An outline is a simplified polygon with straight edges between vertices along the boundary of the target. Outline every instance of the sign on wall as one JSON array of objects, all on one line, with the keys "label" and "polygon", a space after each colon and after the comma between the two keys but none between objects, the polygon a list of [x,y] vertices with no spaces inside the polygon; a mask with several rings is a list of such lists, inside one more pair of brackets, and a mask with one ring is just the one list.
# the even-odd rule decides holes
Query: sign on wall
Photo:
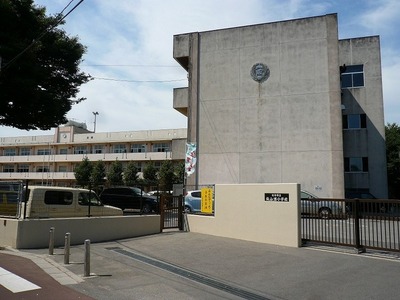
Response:
[{"label": "sign on wall", "polygon": [[285,202],[289,202],[289,193],[265,193],[265,201]]},{"label": "sign on wall", "polygon": [[201,212],[204,213],[210,213],[211,215],[213,208],[213,189],[211,188],[202,188],[201,191]]}]

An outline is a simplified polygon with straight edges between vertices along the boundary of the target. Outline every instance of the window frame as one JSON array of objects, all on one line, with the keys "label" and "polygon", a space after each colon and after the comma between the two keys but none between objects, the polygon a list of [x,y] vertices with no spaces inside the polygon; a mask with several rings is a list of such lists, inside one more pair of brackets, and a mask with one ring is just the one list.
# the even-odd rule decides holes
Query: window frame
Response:
[{"label": "window frame", "polygon": [[[345,157],[344,160],[344,169],[345,173],[365,173],[369,172],[369,168],[368,157]],[[358,166],[358,168],[354,168],[354,166]]]},{"label": "window frame", "polygon": [[[366,129],[367,127],[367,119],[366,114],[346,114],[348,115],[343,115],[343,129],[346,130],[351,130]],[[350,124],[356,124],[354,123],[359,123],[355,126]]]},{"label": "window frame", "polygon": [[171,144],[169,143],[154,143],[152,148],[153,150],[153,152],[170,152],[171,150]]},{"label": "window frame", "polygon": [[31,149],[26,147],[22,147],[21,149],[20,147],[19,155],[22,156],[27,156],[31,155]]},{"label": "window frame", "polygon": [[36,155],[49,155],[51,154],[51,150],[48,148],[39,148],[41,149],[37,149],[36,153],[38,154]]},{"label": "window frame", "polygon": [[114,153],[126,153],[127,149],[126,151],[126,145],[124,144],[115,144],[112,146],[113,152]]},{"label": "window frame", "polygon": [[146,145],[144,144],[132,144],[130,148],[132,154],[133,153],[145,153],[147,149],[146,150]]},{"label": "window frame", "polygon": [[47,205],[72,205],[73,201],[73,192],[69,191],[60,191],[47,190],[44,194],[44,203]]},{"label": "window frame", "polygon": [[5,148],[3,151],[3,155],[6,156],[16,156],[16,148]]},{"label": "window frame", "polygon": [[[365,77],[364,66],[363,64],[360,64],[356,65],[352,65],[346,66],[344,71],[340,74],[341,89],[357,88],[361,88],[365,86]],[[361,84],[357,84],[358,80],[363,82]]]}]

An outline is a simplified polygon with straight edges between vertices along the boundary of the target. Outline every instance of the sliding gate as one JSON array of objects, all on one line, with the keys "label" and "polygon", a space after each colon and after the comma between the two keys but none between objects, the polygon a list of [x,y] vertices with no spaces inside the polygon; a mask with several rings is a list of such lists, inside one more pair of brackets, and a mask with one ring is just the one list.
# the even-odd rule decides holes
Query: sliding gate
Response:
[{"label": "sliding gate", "polygon": [[[301,221],[301,234],[303,243],[312,242],[350,246],[355,248],[362,252],[367,248],[391,251],[400,251],[400,200],[362,199],[314,199],[312,200],[307,200],[311,205],[315,205],[315,214],[305,214],[303,210]],[[318,212],[322,212],[321,202],[324,202],[324,214]],[[332,210],[331,207],[340,207],[341,209]]]}]

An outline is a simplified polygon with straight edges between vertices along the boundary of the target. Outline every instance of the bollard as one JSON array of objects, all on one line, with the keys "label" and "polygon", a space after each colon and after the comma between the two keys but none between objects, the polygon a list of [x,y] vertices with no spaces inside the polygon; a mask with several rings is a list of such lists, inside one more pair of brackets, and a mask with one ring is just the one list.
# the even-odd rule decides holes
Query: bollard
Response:
[{"label": "bollard", "polygon": [[70,252],[70,233],[66,233],[65,238],[64,255],[64,264],[69,264]]},{"label": "bollard", "polygon": [[84,243],[85,247],[84,262],[84,276],[88,277],[89,275],[90,277],[90,241],[88,238]]},{"label": "bollard", "polygon": [[53,255],[54,251],[54,236],[55,228],[53,227],[50,228],[49,239],[49,255]]}]

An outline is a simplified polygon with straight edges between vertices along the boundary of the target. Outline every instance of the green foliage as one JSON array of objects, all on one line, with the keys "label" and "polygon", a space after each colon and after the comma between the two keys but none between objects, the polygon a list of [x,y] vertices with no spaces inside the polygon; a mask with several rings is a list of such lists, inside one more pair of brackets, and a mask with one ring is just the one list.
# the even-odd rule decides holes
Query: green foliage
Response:
[{"label": "green foliage", "polygon": [[385,128],[386,144],[387,172],[388,172],[388,181],[389,197],[392,198],[400,199],[400,126],[394,123],[390,124],[389,122]]},{"label": "green foliage", "polygon": [[104,185],[106,173],[105,169],[105,165],[103,161],[100,160],[94,163],[91,175],[91,180],[93,189],[97,192],[99,192],[99,187],[103,185]]},{"label": "green foliage", "polygon": [[111,165],[109,170],[107,174],[107,179],[110,185],[122,185],[123,183],[123,169],[122,164],[120,161],[116,160]]},{"label": "green foliage", "polygon": [[182,184],[184,183],[185,169],[185,163],[183,162],[179,162],[174,165],[174,184]]},{"label": "green foliage", "polygon": [[32,0],[0,0],[0,56],[2,60],[0,71],[0,126],[10,126],[25,130],[38,129],[46,130],[67,122],[66,115],[74,103],[78,103],[85,98],[76,99],[80,86],[90,80],[90,76],[80,71],[79,65],[86,50],[84,46],[78,42],[78,37],[69,37],[64,30],[55,28],[60,19],[53,16],[46,16],[45,9],[34,5]]},{"label": "green foliage", "polygon": [[143,178],[145,183],[148,184],[153,184],[157,183],[158,179],[157,173],[157,169],[155,167],[153,162],[151,161],[147,163],[143,171]]},{"label": "green foliage", "polygon": [[171,160],[164,160],[162,164],[160,170],[158,174],[159,182],[159,184],[162,190],[167,191],[168,191],[172,190],[175,177],[173,165]]},{"label": "green foliage", "polygon": [[82,162],[77,165],[74,170],[75,179],[76,179],[78,185],[84,187],[89,187],[92,171],[93,169],[93,165],[86,156],[82,161]]},{"label": "green foliage", "polygon": [[133,161],[130,161],[126,167],[124,171],[124,182],[126,186],[133,186],[138,183],[138,169]]}]

